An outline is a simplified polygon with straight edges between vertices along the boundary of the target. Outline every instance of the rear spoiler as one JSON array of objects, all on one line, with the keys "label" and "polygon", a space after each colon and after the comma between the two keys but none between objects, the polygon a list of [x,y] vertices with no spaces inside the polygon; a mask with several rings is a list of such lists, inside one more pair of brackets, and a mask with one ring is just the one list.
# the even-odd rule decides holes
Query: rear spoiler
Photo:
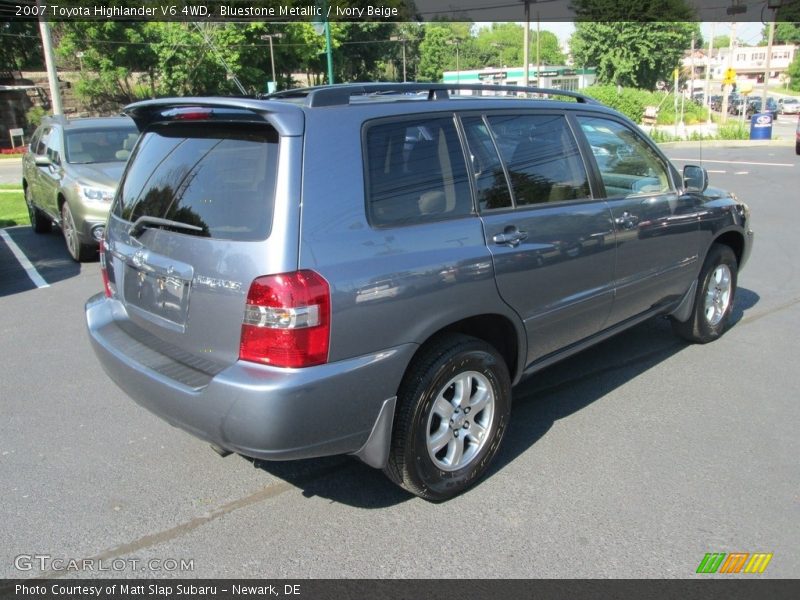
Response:
[{"label": "rear spoiler", "polygon": [[[171,109],[190,108],[221,109],[220,121],[237,121],[248,120],[269,122],[281,136],[301,136],[304,132],[305,117],[302,108],[291,103],[241,98],[209,97],[186,97],[184,98],[168,98],[136,102],[125,107],[122,112],[133,119],[140,132],[153,123],[175,120],[168,114]],[[242,113],[236,118],[230,118],[236,113]],[[229,112],[229,119],[225,118],[225,112]]]}]

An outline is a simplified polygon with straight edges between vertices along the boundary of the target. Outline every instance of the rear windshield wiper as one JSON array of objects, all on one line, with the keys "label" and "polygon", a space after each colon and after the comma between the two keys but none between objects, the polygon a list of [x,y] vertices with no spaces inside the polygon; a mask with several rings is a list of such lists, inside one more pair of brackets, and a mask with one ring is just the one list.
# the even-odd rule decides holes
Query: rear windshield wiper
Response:
[{"label": "rear windshield wiper", "polygon": [[183,230],[189,232],[206,235],[204,228],[177,221],[150,216],[145,215],[139,217],[131,226],[128,231],[128,234],[133,237],[137,237],[146,229],[150,227],[159,227]]}]

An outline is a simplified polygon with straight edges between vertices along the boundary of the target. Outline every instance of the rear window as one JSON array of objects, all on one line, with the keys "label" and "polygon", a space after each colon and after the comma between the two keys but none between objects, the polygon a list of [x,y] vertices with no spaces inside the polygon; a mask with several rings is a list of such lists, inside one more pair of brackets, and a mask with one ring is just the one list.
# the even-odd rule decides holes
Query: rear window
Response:
[{"label": "rear window", "polygon": [[138,137],[138,131],[132,127],[121,128],[115,129],[108,128],[89,130],[82,129],[66,132],[66,158],[68,163],[87,164],[109,162],[121,162],[127,160]]},{"label": "rear window", "polygon": [[118,216],[133,223],[142,216],[157,217],[200,227],[205,237],[238,241],[263,240],[268,236],[272,220],[278,153],[278,134],[272,127],[249,124],[201,124],[163,124],[146,131],[120,184],[120,190],[112,210]]}]

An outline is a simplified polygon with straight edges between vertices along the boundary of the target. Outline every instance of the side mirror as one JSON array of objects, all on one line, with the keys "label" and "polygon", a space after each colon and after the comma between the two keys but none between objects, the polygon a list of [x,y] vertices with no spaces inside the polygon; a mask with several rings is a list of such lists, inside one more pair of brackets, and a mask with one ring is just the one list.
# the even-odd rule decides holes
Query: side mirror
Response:
[{"label": "side mirror", "polygon": [[53,164],[51,160],[48,156],[44,155],[36,155],[34,158],[34,162],[36,166],[45,167],[51,166]]},{"label": "side mirror", "polygon": [[708,175],[706,169],[693,165],[685,165],[683,171],[683,183],[685,191],[696,192],[704,192],[708,185]]}]

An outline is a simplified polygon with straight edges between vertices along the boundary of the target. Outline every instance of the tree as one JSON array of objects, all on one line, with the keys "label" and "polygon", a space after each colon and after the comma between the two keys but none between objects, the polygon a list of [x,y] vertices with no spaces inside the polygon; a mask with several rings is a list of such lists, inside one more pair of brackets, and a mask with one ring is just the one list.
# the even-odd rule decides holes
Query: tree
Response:
[{"label": "tree", "polygon": [[641,23],[690,21],[696,16],[692,8],[683,0],[661,0],[657,2],[643,2],[639,0],[573,0],[572,4],[579,21],[592,22],[600,21],[607,22],[636,22]]},{"label": "tree", "polygon": [[720,35],[713,38],[713,47],[718,49],[723,48],[729,48],[731,39],[729,35]]},{"label": "tree", "polygon": [[[800,45],[800,23],[786,22],[776,23],[773,41],[776,44],[789,44]],[[769,38],[768,37],[766,26],[762,35],[765,39]]]},{"label": "tree", "polygon": [[471,33],[472,24],[459,22],[449,23],[442,22],[426,26],[425,31],[425,36],[420,46],[419,78],[424,81],[441,81],[444,71],[464,70],[476,68],[482,65],[480,52]]},{"label": "tree", "polygon": [[[60,23],[54,30],[54,37],[58,39],[57,54],[72,68],[81,68],[81,76],[76,85],[76,92],[99,110],[111,110],[120,105],[155,94],[155,75],[157,60],[152,44],[156,37],[159,23],[109,21],[68,21]],[[135,72],[144,74],[145,79],[138,84],[132,77]]]},{"label": "tree", "polygon": [[698,23],[678,22],[581,22],[576,24],[576,30],[570,41],[571,51],[576,65],[597,67],[599,83],[608,83],[625,86],[652,89],[659,79],[669,79],[674,68],[678,67],[684,51],[690,47],[693,33],[696,40],[700,39]]},{"label": "tree", "polygon": [[340,45],[334,54],[335,77],[338,82],[359,81],[366,81],[384,78],[385,68],[385,63],[389,61],[392,54],[391,42],[390,38],[395,32],[396,28],[393,23],[370,22],[354,22],[352,23],[342,23],[342,36]]},{"label": "tree", "polygon": [[[482,66],[518,66],[523,64],[524,27],[514,23],[495,23],[490,27],[479,30],[476,40],[476,45],[480,53]],[[566,58],[561,50],[557,36],[549,31],[541,31],[541,40],[539,44],[539,59],[542,64],[559,65],[565,63]],[[532,31],[530,37],[530,52],[529,56],[532,63],[536,61],[536,32]]]},{"label": "tree", "polygon": [[3,35],[3,42],[0,46],[0,70],[44,69],[44,63],[41,45],[38,41],[40,35],[38,22],[18,21],[8,21],[0,23],[0,31]]},{"label": "tree", "polygon": [[790,82],[789,87],[793,90],[800,91],[800,52],[795,54],[796,55],[792,63],[788,66],[787,72],[790,78]]}]

